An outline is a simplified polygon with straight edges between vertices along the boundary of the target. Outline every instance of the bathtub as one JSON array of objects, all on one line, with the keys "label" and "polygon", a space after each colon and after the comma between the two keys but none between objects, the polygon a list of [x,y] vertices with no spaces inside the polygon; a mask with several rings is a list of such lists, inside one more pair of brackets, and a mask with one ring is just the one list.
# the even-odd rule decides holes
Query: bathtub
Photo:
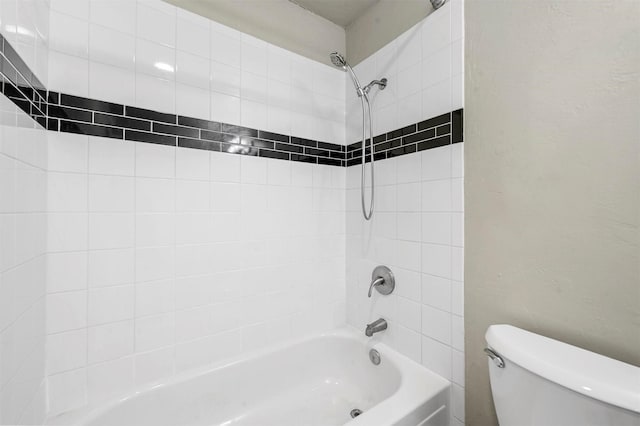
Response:
[{"label": "bathtub", "polygon": [[[449,382],[384,345],[348,329],[340,329],[264,350],[208,369],[175,376],[161,384],[141,389],[100,406],[88,407],[49,419],[46,424],[53,425],[121,426],[126,425],[185,425],[263,426],[396,425],[445,426],[449,424]],[[370,348],[379,351],[381,362],[375,366],[368,356]],[[361,414],[354,418],[350,414],[353,409],[362,410]]]}]

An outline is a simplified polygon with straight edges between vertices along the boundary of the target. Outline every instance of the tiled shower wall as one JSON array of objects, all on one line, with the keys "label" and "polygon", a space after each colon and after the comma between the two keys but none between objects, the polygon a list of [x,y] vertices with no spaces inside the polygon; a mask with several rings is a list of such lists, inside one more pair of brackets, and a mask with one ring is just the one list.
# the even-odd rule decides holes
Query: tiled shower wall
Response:
[{"label": "tiled shower wall", "polygon": [[[42,227],[14,227],[16,234],[2,236],[3,244],[29,243],[29,261],[3,266],[2,291],[18,287],[4,276],[25,266],[41,278],[29,281],[35,290],[12,308],[8,325],[3,325],[2,382],[2,418],[38,422],[44,414],[44,388],[34,394],[15,392],[8,373],[18,371],[21,362],[42,379],[44,373],[44,273],[46,277],[48,408],[50,415],[98,401],[191,368],[198,367],[286,338],[337,326],[345,322],[345,293],[349,323],[361,330],[365,323],[384,315],[391,327],[380,337],[402,352],[454,381],[453,422],[463,422],[461,348],[462,288],[462,142],[377,162],[377,208],[373,222],[364,223],[359,212],[359,167],[332,167],[54,132],[45,134],[42,130],[18,134],[3,128],[3,147],[14,147],[19,137],[34,141],[19,148],[39,148],[26,154],[3,151],[4,169],[15,178],[25,164],[40,180],[32,195],[40,200],[33,212],[14,206],[0,214],[2,220],[39,219]],[[334,143],[355,143],[360,115],[352,87],[343,72],[306,59],[155,0],[51,1],[51,52],[47,66],[41,66],[47,52],[17,36],[27,34],[14,24],[15,37],[4,33],[32,68],[49,70],[48,86],[51,90]],[[356,68],[362,82],[386,76],[390,86],[373,96],[376,135],[462,107],[462,22],[460,1],[453,0]],[[390,265],[399,279],[396,293],[388,298],[364,298],[371,270],[378,263]],[[33,358],[18,352],[7,330],[18,324],[36,325]],[[48,16],[48,2],[13,0],[1,2],[3,20],[7,9],[18,17],[28,4]],[[14,236],[38,228],[38,242]],[[20,409],[21,402],[37,404],[33,409]],[[345,139],[345,98],[348,109]]]},{"label": "tiled shower wall", "polygon": [[[49,132],[47,324],[48,328],[47,351],[50,415],[92,403],[192,368],[202,367],[256,348],[305,333],[332,328],[345,322],[344,211],[345,168],[333,167],[54,132]],[[52,1],[49,89],[76,95],[336,143],[344,143],[344,73],[160,2],[97,0],[78,2]]]},{"label": "tiled shower wall", "polygon": [[[46,413],[45,354],[46,198],[46,132],[4,96],[0,96],[0,424],[41,424]],[[48,0],[1,0],[0,5],[0,32],[16,49],[40,80],[47,80]],[[3,73],[9,69],[3,64]]]},{"label": "tiled shower wall", "polygon": [[[156,381],[190,368],[205,366],[263,345],[344,323],[344,168],[308,164],[58,133],[50,133],[49,189],[48,362],[50,400],[52,413],[100,400],[142,384]],[[325,277],[332,277],[328,286]]]},{"label": "tiled shower wall", "polygon": [[[43,422],[45,411],[45,338],[46,212],[46,130],[34,128],[35,122],[4,97],[0,96],[2,119],[0,126],[0,424],[27,424]],[[16,123],[27,124],[31,127],[20,127]]]},{"label": "tiled shower wall", "polygon": [[[377,337],[411,358],[453,382],[451,420],[454,425],[464,423],[463,270],[463,144],[454,138],[455,143],[375,162],[376,191],[375,200],[376,210],[370,223],[363,220],[360,204],[360,165],[348,167],[347,174],[347,323],[362,331],[366,324],[380,317],[387,319],[390,328]],[[451,0],[424,20],[357,66],[356,71],[363,82],[386,77],[390,80],[387,88],[377,94],[373,102],[375,136],[463,107],[463,72],[462,59],[463,45],[462,4],[461,0]],[[396,289],[391,296],[383,296],[374,291],[371,299],[366,298],[372,271],[377,265],[388,265],[396,275]],[[351,144],[359,139],[360,108],[351,88],[347,85],[347,140]]]},{"label": "tiled shower wall", "polygon": [[52,0],[51,23],[50,90],[170,113],[234,124],[321,141],[344,144],[344,73],[340,70],[321,64],[158,0]]}]

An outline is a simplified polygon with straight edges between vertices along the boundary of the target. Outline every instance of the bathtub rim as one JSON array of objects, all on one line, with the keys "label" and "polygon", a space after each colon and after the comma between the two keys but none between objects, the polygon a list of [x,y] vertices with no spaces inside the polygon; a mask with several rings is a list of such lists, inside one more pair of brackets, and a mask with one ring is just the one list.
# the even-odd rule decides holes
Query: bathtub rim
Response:
[{"label": "bathtub rim", "polygon": [[[375,349],[379,351],[384,361],[391,362],[400,375],[399,387],[388,397],[345,424],[349,426],[366,425],[369,419],[375,418],[376,424],[394,424],[426,402],[441,397],[450,388],[451,382],[435,373],[380,341],[379,337],[368,338],[352,326],[346,325],[338,328],[290,339],[200,367],[195,367],[151,383],[141,385],[105,400],[99,401],[46,418],[44,424],[48,426],[63,425],[81,425],[93,420],[124,402],[150,391],[185,382],[200,376],[213,373],[218,370],[254,360],[299,344],[322,338],[334,338],[354,340],[368,349]],[[398,412],[398,405],[406,406],[406,410]],[[362,362],[370,362],[365,358]]]}]

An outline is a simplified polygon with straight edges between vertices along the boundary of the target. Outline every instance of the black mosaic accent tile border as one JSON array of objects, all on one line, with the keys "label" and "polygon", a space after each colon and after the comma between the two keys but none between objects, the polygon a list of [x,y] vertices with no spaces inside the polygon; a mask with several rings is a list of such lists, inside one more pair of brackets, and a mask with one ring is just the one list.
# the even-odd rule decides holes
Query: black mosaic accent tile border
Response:
[{"label": "black mosaic accent tile border", "polygon": [[[374,160],[381,160],[439,147],[463,141],[463,109],[454,111],[376,136],[373,138]],[[362,143],[358,141],[347,146],[347,166],[362,164]],[[370,162],[371,149],[367,146],[365,162]]]},{"label": "black mosaic accent tile border", "polygon": [[133,141],[209,150],[229,153],[337,166],[346,166],[346,147],[342,145],[296,138],[286,135],[219,122],[165,113],[129,106],[100,101],[61,93],[49,92],[47,108],[49,120],[46,126],[49,130],[84,134]]},{"label": "black mosaic accent tile border", "polygon": [[[343,167],[360,164],[362,159],[361,141],[356,142],[348,146],[318,141],[225,123],[171,114],[120,104],[91,99],[47,90],[4,37],[0,34],[0,88],[3,94],[47,130],[166,145],[277,159]],[[381,160],[463,141],[463,111],[460,109],[374,137],[374,159]],[[370,161],[370,147],[365,161]]]}]

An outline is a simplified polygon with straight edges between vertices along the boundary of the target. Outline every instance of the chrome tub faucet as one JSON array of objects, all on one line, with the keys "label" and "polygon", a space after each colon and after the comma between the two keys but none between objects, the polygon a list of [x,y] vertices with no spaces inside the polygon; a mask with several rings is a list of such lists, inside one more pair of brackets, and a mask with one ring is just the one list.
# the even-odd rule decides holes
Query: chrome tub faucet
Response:
[{"label": "chrome tub faucet", "polygon": [[365,335],[369,337],[372,337],[374,333],[376,333],[387,329],[387,321],[381,318],[369,324],[367,324],[365,331]]}]

